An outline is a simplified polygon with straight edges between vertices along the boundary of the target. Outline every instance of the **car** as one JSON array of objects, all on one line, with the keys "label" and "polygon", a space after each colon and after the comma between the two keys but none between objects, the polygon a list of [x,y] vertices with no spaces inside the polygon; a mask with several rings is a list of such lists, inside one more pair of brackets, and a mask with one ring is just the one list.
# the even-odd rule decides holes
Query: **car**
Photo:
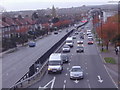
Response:
[{"label": "car", "polygon": [[91,40],[87,42],[89,43],[87,44],[91,44],[95,43]]},{"label": "car", "polygon": [[84,46],[82,45],[78,45],[76,50],[77,54],[79,52],[81,52],[79,53],[84,52]]},{"label": "car", "polygon": [[76,38],[75,34],[73,37],[72,35],[73,39],[77,39]]},{"label": "car", "polygon": [[77,35],[78,33],[76,30],[75,34]]},{"label": "car", "polygon": [[60,32],[62,32],[61,28],[59,31]]},{"label": "car", "polygon": [[77,44],[83,44],[83,43],[82,39],[81,41],[77,41]]},{"label": "car", "polygon": [[72,66],[72,68],[70,70],[70,79],[83,79],[84,77],[83,70],[81,66]]},{"label": "car", "polygon": [[58,31],[54,31],[54,34],[58,34]]},{"label": "car", "polygon": [[68,63],[69,61],[69,56],[66,54],[61,54],[61,57],[63,61],[63,63]]},{"label": "car", "polygon": [[29,41],[28,45],[30,46],[28,47],[35,47],[36,45],[35,41]]},{"label": "car", "polygon": [[69,46],[65,44],[62,49],[63,52],[70,52],[70,46]]}]

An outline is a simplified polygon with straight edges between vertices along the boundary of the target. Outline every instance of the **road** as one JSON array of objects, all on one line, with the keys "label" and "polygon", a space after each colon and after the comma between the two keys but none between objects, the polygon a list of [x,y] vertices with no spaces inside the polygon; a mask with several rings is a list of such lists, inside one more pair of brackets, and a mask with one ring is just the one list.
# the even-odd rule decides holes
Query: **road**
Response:
[{"label": "road", "polygon": [[[40,57],[46,52],[58,41],[64,36],[67,34],[65,28],[63,31],[56,35],[52,33],[52,35],[48,35],[48,36],[41,39],[36,42],[36,47],[32,48],[28,47],[29,46],[23,47],[21,47],[16,51],[15,52],[3,55],[2,60],[2,88],[8,88],[14,85],[25,73],[29,71],[29,67]],[[73,28],[71,27],[70,26],[69,31]]]},{"label": "road", "polygon": [[[116,86],[111,78],[108,73],[105,66],[104,65],[102,60],[100,56],[95,43],[93,45],[89,45],[87,44],[88,38],[87,40],[87,35],[85,35],[84,44],[84,53],[76,53],[77,44],[77,40],[80,40],[79,35],[75,35],[78,37],[75,39],[74,40],[74,47],[72,48],[71,49],[70,53],[66,53],[69,55],[70,59],[70,63],[62,65],[64,66],[64,68],[62,74],[48,74],[48,72],[46,72],[46,73],[40,81],[29,87],[30,88],[39,88],[43,87],[50,88],[62,88],[62,90],[64,90],[68,88],[89,88],[89,90],[91,90],[91,88],[112,88],[114,90],[113,88],[117,88],[116,87]],[[69,75],[69,71],[73,65],[78,65],[82,66],[82,67],[84,71],[84,79],[80,80],[71,80]],[[90,28],[88,29],[92,29],[92,25],[93,24],[89,23],[86,25]]]}]

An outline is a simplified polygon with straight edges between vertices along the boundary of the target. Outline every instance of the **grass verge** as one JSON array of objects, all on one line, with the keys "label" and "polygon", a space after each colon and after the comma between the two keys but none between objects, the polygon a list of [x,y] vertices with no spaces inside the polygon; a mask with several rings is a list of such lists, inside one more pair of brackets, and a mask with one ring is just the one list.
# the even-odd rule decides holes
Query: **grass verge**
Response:
[{"label": "grass verge", "polygon": [[110,52],[108,50],[104,49],[103,50],[103,51],[102,50],[101,48],[100,51],[103,52],[107,53],[108,52]]},{"label": "grass verge", "polygon": [[110,57],[105,57],[104,59],[106,63],[115,64],[116,64],[116,62],[114,58]]}]

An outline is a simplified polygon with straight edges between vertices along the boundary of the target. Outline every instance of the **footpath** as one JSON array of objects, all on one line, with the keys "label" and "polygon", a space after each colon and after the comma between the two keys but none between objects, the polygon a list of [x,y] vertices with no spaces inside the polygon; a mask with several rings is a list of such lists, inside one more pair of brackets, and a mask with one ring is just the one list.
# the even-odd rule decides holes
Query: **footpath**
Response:
[{"label": "footpath", "polygon": [[[119,80],[118,82],[119,78],[119,74],[118,73],[120,72],[118,67],[120,67],[120,60],[119,62],[120,55],[120,51],[116,56],[116,54],[115,50],[114,45],[110,44],[109,47],[108,51],[106,51],[106,47],[104,45],[104,51],[101,51],[101,45],[98,44],[98,42],[96,43],[99,51],[99,53],[102,58],[104,65],[105,65],[108,72],[110,76],[114,82],[119,88],[120,84],[119,86],[120,82]],[[114,60],[113,59],[114,63],[106,63],[105,58],[113,58]]]}]

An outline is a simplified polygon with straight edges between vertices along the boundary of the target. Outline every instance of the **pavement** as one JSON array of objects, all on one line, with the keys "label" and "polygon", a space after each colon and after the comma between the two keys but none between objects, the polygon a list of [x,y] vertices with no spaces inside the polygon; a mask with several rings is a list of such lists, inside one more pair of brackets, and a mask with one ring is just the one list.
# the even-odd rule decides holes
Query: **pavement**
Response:
[{"label": "pavement", "polygon": [[[99,52],[100,55],[103,61],[103,62],[107,69],[112,79],[113,79],[117,86],[118,84],[118,76],[119,78],[118,72],[118,68],[120,65],[120,63],[118,61],[120,53],[117,55],[116,54],[114,47],[114,45],[110,44],[109,47],[108,52],[101,52],[100,49],[101,51],[101,46],[97,45]],[[116,63],[117,64],[114,64],[106,63],[104,60],[105,57],[111,57],[115,59]],[[106,49],[105,45],[104,48],[105,49]],[[118,85],[118,87],[119,87],[119,86]]]}]

